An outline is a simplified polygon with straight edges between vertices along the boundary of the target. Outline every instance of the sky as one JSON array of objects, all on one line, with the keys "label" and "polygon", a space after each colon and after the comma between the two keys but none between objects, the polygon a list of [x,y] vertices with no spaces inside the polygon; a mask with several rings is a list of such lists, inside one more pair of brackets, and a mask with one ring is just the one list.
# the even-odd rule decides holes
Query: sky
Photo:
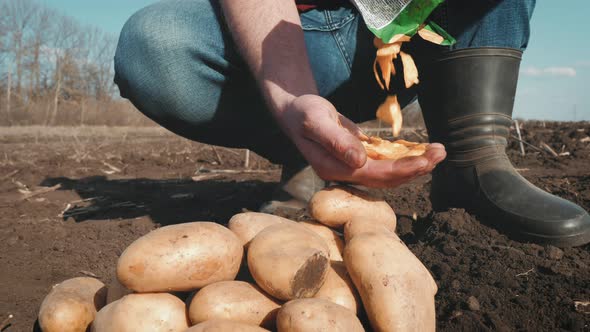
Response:
[{"label": "sky", "polygon": [[[531,24],[531,37],[528,48],[523,57],[513,117],[529,119],[560,120],[590,120],[590,47],[590,40],[587,34],[587,14],[590,10],[590,1],[584,0],[553,1],[538,0]],[[81,22],[97,26],[109,32],[118,33],[128,17],[138,10],[154,2],[154,0],[39,0],[43,3],[77,19]]]}]

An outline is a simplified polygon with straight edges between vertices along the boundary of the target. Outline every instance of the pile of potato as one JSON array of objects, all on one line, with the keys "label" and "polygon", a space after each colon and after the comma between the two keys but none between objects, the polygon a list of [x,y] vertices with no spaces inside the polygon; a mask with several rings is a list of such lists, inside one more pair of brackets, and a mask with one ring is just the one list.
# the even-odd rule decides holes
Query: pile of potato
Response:
[{"label": "pile of potato", "polygon": [[[172,332],[219,331],[274,331],[285,332],[323,331],[365,331],[357,315],[365,313],[374,331],[435,331],[434,297],[437,287],[429,272],[395,234],[396,218],[394,212],[386,202],[377,200],[354,188],[336,186],[319,191],[310,201],[309,212],[316,221],[298,222],[272,215],[250,212],[235,215],[226,227],[210,222],[195,222],[162,227],[136,240],[121,255],[117,264],[117,279],[108,288],[97,279],[84,277],[69,279],[55,286],[43,301],[39,314],[39,324],[44,332],[86,331],[89,326],[95,332],[160,331]],[[180,298],[185,292],[191,292],[184,303]]]}]

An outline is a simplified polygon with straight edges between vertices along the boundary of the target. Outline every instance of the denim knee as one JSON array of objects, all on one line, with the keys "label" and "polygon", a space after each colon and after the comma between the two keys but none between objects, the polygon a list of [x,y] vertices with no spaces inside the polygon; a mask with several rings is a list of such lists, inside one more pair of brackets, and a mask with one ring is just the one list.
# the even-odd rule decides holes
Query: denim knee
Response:
[{"label": "denim knee", "polygon": [[[184,0],[160,2],[140,10],[127,21],[122,30],[115,57],[116,82],[123,97],[128,98],[144,114],[170,129],[176,129],[181,122],[185,126],[198,126],[211,120],[216,110],[219,86],[225,78],[223,71],[223,43],[218,21],[218,11],[213,8],[209,0],[192,1]],[[218,68],[212,69],[212,63],[220,64]]]},{"label": "denim knee", "polygon": [[458,49],[474,47],[503,47],[524,50],[528,44],[530,33],[530,22],[536,1],[532,0],[446,0],[433,14],[434,21],[440,24],[452,35],[457,39],[457,43],[451,49]]}]

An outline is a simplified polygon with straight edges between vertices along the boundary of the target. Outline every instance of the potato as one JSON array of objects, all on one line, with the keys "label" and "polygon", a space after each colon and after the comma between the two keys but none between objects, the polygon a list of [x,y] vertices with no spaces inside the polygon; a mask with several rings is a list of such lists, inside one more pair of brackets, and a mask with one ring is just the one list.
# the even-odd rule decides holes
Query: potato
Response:
[{"label": "potato", "polygon": [[344,234],[345,242],[348,243],[350,239],[357,235],[364,233],[395,234],[395,229],[391,229],[388,225],[365,218],[359,218],[361,219],[356,219],[352,222],[347,222],[344,227]]},{"label": "potato", "polygon": [[247,256],[247,260],[250,271],[257,284],[270,295],[281,300],[288,300],[296,298],[309,297],[315,295],[324,282],[329,266],[329,249],[321,237],[303,226],[296,223],[285,223],[268,227],[260,232],[250,243]]},{"label": "potato", "polygon": [[330,255],[330,259],[333,261],[342,261],[342,253],[344,248],[344,244],[338,233],[326,226],[322,224],[312,221],[303,221],[298,223],[303,225],[317,234],[325,241],[328,246]]},{"label": "potato", "polygon": [[106,304],[109,304],[121,298],[126,295],[133,293],[133,291],[129,289],[122,285],[121,284],[115,277],[110,284],[108,286],[106,300]]},{"label": "potato", "polygon": [[243,323],[230,321],[226,320],[211,320],[199,324],[192,327],[185,332],[229,332],[227,331],[236,332],[261,332],[270,331],[255,325],[251,325]]},{"label": "potato", "polygon": [[348,332],[361,332],[365,330],[359,320],[353,312],[341,306],[326,300],[312,298],[314,299],[299,299],[288,302],[279,310],[277,317],[277,328],[278,332],[321,332],[326,331],[335,332],[339,331]]},{"label": "potato", "polygon": [[309,202],[309,210],[312,217],[323,224],[333,228],[339,228],[343,226],[348,222],[355,219],[366,219],[375,222],[383,223],[389,229],[395,230],[396,222],[396,217],[394,212],[387,202],[373,198],[365,192],[352,187],[338,186],[332,186],[316,193]]},{"label": "potato", "polygon": [[314,298],[325,299],[349,309],[354,313],[357,314],[360,306],[362,305],[359,297],[354,285],[351,280],[349,275],[343,262],[336,261],[332,261],[328,274],[324,283],[318,292],[314,296]]},{"label": "potato", "polygon": [[288,222],[294,222],[294,221],[281,217],[265,213],[251,212],[235,214],[230,220],[228,224],[229,229],[236,234],[246,248],[251,240],[261,231],[265,228],[272,225]]},{"label": "potato", "polygon": [[106,295],[106,287],[102,282],[94,278],[84,277],[77,277],[65,281],[55,286],[45,298],[41,304],[38,319],[42,331],[47,332],[85,332],[90,324],[94,319],[97,312],[105,305]]},{"label": "potato", "polygon": [[243,255],[243,247],[237,236],[228,229],[220,225],[210,222],[194,222],[168,226],[157,229],[145,235],[134,242],[124,251],[118,261],[117,268],[117,276],[122,285],[137,292],[151,292],[188,291],[197,289],[218,281],[235,279],[238,272]]},{"label": "potato", "polygon": [[275,300],[264,294],[262,290],[256,286],[243,281],[222,281],[207,286],[198,291],[192,299],[189,308],[189,317],[193,325],[209,320],[220,319],[262,326],[272,329],[275,324],[276,313],[281,305]]},{"label": "potato", "polygon": [[344,249],[344,261],[351,278],[358,290],[371,325],[375,331],[435,331],[435,306],[434,297],[437,291],[436,285],[429,272],[395,234],[363,233],[351,238]]},{"label": "potato", "polygon": [[186,314],[186,306],[181,300],[171,294],[163,293],[156,293],[152,294],[129,294],[120,299],[109,304],[99,311],[92,326],[92,332],[133,332],[137,331],[148,332],[183,332],[187,330],[189,326]]}]

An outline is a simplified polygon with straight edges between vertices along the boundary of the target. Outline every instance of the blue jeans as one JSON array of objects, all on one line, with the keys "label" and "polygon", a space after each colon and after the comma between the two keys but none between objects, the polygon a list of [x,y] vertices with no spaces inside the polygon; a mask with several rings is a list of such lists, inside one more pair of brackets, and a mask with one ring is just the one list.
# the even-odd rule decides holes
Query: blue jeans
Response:
[{"label": "blue jeans", "polygon": [[[287,164],[302,161],[300,154],[281,131],[269,113],[253,78],[238,52],[226,27],[220,7],[216,0],[170,0],[160,2],[143,9],[131,17],[122,30],[115,58],[115,79],[122,96],[130,100],[142,113],[173,132],[192,140],[210,144],[250,149],[276,163]],[[372,67],[375,52],[372,42],[373,38],[355,8],[351,6],[337,9],[313,10],[301,14],[307,50],[320,95],[331,101],[342,114],[357,122],[373,118],[378,104],[386,98],[375,82]],[[448,0],[432,14],[435,20],[458,40],[454,48],[482,47],[487,46],[525,49],[529,36],[529,22],[536,0]],[[431,46],[411,42],[412,55],[427,56],[431,53]],[[415,98],[415,91],[411,89],[398,92],[401,103],[405,104]],[[394,83],[394,90],[400,86],[401,80]]]}]

